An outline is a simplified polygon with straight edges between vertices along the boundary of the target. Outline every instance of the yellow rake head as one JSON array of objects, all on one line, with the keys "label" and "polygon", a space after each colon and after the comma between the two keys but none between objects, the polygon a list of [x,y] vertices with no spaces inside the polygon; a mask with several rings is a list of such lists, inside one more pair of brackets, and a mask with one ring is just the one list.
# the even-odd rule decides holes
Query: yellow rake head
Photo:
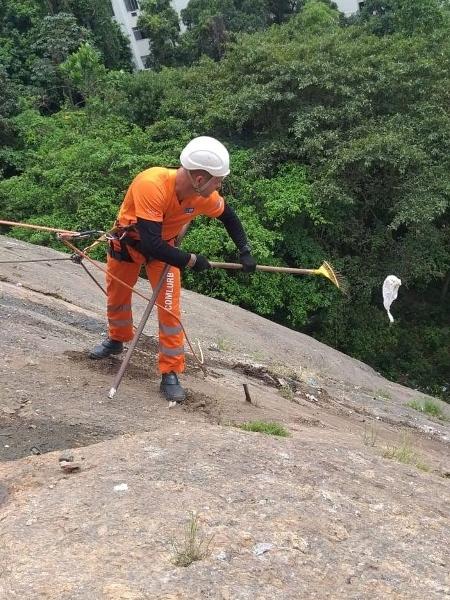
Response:
[{"label": "yellow rake head", "polygon": [[336,271],[333,268],[330,263],[325,260],[319,268],[314,270],[314,274],[323,276],[330,280],[342,293],[347,294],[348,290],[348,285],[347,280]]}]

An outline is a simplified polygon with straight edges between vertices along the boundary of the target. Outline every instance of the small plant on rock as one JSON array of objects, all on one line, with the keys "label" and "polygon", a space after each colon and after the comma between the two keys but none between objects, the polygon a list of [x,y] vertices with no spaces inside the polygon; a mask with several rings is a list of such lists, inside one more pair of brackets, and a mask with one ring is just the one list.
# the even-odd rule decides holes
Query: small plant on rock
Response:
[{"label": "small plant on rock", "polygon": [[226,338],[219,336],[216,343],[219,350],[223,352],[228,351],[231,349],[231,345],[229,341]]},{"label": "small plant on rock", "polygon": [[448,418],[442,409],[435,401],[431,400],[426,400],[422,402],[419,400],[414,400],[406,404],[411,408],[418,411],[437,418],[443,420],[447,420]]},{"label": "small plant on rock", "polygon": [[377,426],[373,423],[372,423],[368,426],[366,423],[364,427],[363,438],[363,442],[365,446],[369,446],[373,447],[376,445],[376,441],[378,436]]},{"label": "small plant on rock", "polygon": [[416,452],[412,446],[409,437],[405,435],[399,445],[386,446],[383,453],[383,457],[395,460],[402,463],[412,465],[421,470],[428,471],[429,469],[428,465],[422,461],[421,457]]},{"label": "small plant on rock", "polygon": [[293,389],[288,385],[283,385],[279,390],[279,394],[284,398],[291,401],[293,400],[295,395]]},{"label": "small plant on rock", "polygon": [[206,558],[209,554],[209,549],[213,536],[207,537],[201,531],[198,513],[190,512],[189,520],[185,528],[184,537],[180,543],[172,542],[173,556],[173,561],[176,566],[186,567],[196,561]]},{"label": "small plant on rock", "polygon": [[271,435],[283,437],[288,437],[289,433],[283,426],[279,424],[274,422],[252,421],[238,425],[238,427],[246,431],[256,432]]},{"label": "small plant on rock", "polygon": [[378,389],[376,392],[376,395],[377,399],[389,400],[393,398],[392,397],[391,394],[387,391],[382,389]]}]

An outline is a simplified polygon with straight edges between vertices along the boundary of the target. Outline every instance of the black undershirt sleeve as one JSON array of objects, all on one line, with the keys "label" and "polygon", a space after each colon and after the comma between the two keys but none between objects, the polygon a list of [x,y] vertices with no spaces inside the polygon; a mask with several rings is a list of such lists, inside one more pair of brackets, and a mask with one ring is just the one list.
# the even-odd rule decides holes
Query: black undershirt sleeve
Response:
[{"label": "black undershirt sleeve", "polygon": [[186,266],[190,259],[190,254],[172,246],[162,239],[162,223],[139,218],[137,219],[136,227],[139,233],[141,239],[140,250],[143,255],[148,259],[154,258],[168,264],[181,268]]},{"label": "black undershirt sleeve", "polygon": [[223,213],[218,218],[222,222],[230,237],[240,251],[244,250],[248,245],[246,234],[239,218],[232,207],[225,203],[225,207]]}]

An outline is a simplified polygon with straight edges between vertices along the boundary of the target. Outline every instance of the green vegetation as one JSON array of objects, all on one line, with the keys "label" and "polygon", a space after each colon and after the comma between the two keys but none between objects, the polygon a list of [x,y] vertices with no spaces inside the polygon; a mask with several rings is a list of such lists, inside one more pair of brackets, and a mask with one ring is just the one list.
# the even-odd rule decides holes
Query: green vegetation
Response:
[{"label": "green vegetation", "polygon": [[423,401],[419,400],[414,400],[406,404],[411,408],[442,420],[447,420],[448,418],[438,403],[432,400],[427,400]]},{"label": "green vegetation", "polygon": [[[151,35],[153,70],[132,74],[127,43],[109,16],[109,0],[65,0],[42,3],[37,0],[13,0],[0,4],[0,218],[74,229],[106,228],[112,223],[127,186],[135,174],[148,166],[177,164],[180,150],[191,137],[201,134],[214,135],[226,143],[232,154],[232,175],[225,181],[224,194],[243,220],[259,264],[316,267],[327,258],[351,281],[351,296],[343,297],[324,279],[259,273],[253,276],[216,270],[202,274],[185,272],[184,286],[235,304],[310,335],[369,364],[387,377],[448,400],[450,396],[450,257],[449,162],[450,116],[449,112],[450,22],[448,3],[437,0],[368,0],[362,13],[347,19],[324,1],[293,2],[192,0],[182,14],[186,30],[182,32],[167,0],[143,0],[142,27]],[[236,261],[236,251],[219,221],[198,219],[182,244],[219,261]],[[390,328],[381,301],[381,281],[393,272],[404,282],[393,310],[397,322]],[[50,235],[18,230],[9,233],[40,244],[57,245]]]},{"label": "green vegetation", "polygon": [[288,430],[281,425],[274,422],[253,421],[237,425],[238,428],[248,431],[262,433],[269,435],[284,437],[290,436]]},{"label": "green vegetation", "polygon": [[225,352],[230,351],[232,347],[232,345],[230,341],[224,337],[218,335],[217,340],[217,347],[220,351]]},{"label": "green vegetation", "polygon": [[[148,65],[158,70],[165,66],[191,65],[203,56],[207,56],[216,61],[221,60],[230,44],[237,39],[239,33],[253,33],[267,28],[275,24],[281,24],[300,12],[306,4],[306,0],[252,0],[235,0],[224,2],[220,0],[191,0],[181,12],[181,19],[185,29],[181,30],[177,14],[171,5],[170,0],[141,0],[140,4],[142,13],[138,24],[150,40],[151,54]],[[322,0],[328,5],[333,4],[327,0]]]},{"label": "green vegetation", "polygon": [[186,567],[196,561],[201,560],[208,556],[209,552],[209,548],[212,540],[212,536],[207,537],[202,533],[199,521],[199,516],[195,513],[190,513],[189,519],[185,529],[183,539],[179,542],[172,542],[173,556],[173,561],[176,566]]},{"label": "green vegetation", "polygon": [[376,397],[380,399],[389,400],[393,398],[389,392],[382,389],[378,389],[376,392]]},{"label": "green vegetation", "polygon": [[288,400],[293,400],[295,396],[294,390],[288,385],[284,385],[279,389],[278,393],[284,398]]},{"label": "green vegetation", "polygon": [[369,425],[365,424],[364,426],[363,439],[363,444],[367,446],[374,447],[376,444],[378,436],[378,430],[376,424],[370,423]]},{"label": "green vegetation", "polygon": [[429,469],[428,465],[424,463],[421,457],[414,449],[408,436],[404,435],[400,444],[385,447],[383,454],[383,457],[397,461],[405,464],[412,465],[421,470],[428,471]]}]

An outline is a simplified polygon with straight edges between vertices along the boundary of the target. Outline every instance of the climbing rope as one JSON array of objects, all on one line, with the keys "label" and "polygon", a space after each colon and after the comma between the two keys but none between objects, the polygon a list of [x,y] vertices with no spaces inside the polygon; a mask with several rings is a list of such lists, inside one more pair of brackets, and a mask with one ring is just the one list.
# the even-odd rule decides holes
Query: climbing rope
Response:
[{"label": "climbing rope", "polygon": [[25,260],[12,260],[0,261],[0,264],[5,264],[34,263],[40,262],[61,261],[70,261],[72,260],[71,256],[66,258],[56,258]]}]

